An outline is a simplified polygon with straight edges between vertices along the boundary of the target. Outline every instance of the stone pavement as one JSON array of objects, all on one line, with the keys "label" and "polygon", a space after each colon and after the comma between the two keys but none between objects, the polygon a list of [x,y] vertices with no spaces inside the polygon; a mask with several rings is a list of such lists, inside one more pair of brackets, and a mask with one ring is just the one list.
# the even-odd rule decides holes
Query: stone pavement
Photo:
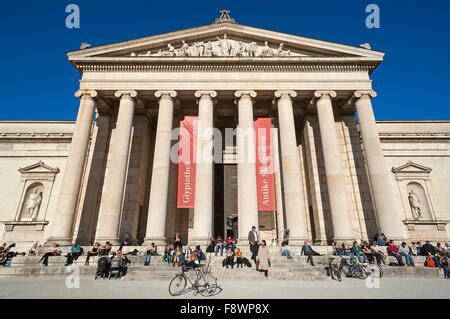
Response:
[{"label": "stone pavement", "polygon": [[[340,298],[351,299],[358,298],[369,299],[386,298],[390,299],[401,298],[415,298],[450,299],[450,281],[442,278],[391,278],[381,278],[380,288],[367,288],[363,280],[345,278],[340,282],[330,280],[316,281],[274,281],[222,280],[218,282],[223,289],[221,293],[213,298],[230,299],[252,298],[259,299],[269,299],[286,298],[290,299],[311,298]],[[132,298],[154,298],[163,299],[172,298],[168,292],[169,279],[160,279],[140,281],[112,280],[95,280],[91,278],[82,278],[80,282],[80,288],[66,289],[65,278],[37,278],[32,280],[23,278],[0,279],[0,299],[11,298],[17,299],[24,298],[60,298],[65,299],[90,298],[100,298],[104,299],[115,298],[123,299]],[[201,296],[194,296],[190,292],[178,298],[187,299],[205,298]]]}]

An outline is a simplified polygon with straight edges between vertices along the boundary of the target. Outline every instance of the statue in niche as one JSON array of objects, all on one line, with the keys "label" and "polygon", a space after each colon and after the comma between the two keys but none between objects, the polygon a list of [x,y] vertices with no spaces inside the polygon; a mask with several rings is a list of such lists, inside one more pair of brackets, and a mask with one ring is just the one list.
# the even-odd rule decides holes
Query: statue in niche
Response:
[{"label": "statue in niche", "polygon": [[420,201],[418,197],[414,192],[412,189],[409,193],[408,198],[411,208],[414,220],[417,220],[422,217],[421,214],[421,210]]},{"label": "statue in niche", "polygon": [[227,34],[224,34],[223,39],[219,39],[221,38],[217,37],[219,47],[220,47],[221,52],[222,56],[230,56],[231,46],[231,45],[227,37]]},{"label": "statue in niche", "polygon": [[29,214],[25,217],[31,219],[32,219],[36,217],[40,207],[40,204],[42,200],[42,196],[39,192],[38,194],[38,189],[37,187],[32,190],[26,203],[26,209],[28,213]]}]

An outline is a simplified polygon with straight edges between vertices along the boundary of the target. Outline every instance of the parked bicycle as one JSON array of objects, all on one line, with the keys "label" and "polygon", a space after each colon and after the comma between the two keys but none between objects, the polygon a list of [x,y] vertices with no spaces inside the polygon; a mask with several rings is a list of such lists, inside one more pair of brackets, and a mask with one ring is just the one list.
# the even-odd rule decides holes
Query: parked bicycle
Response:
[{"label": "parked bicycle", "polygon": [[375,278],[381,278],[383,275],[383,271],[381,267],[375,264],[360,263],[357,257],[349,262],[344,258],[342,258],[339,268],[340,272],[343,272],[347,277],[363,279],[366,279],[369,275]]},{"label": "parked bicycle", "polygon": [[[170,281],[169,286],[169,293],[173,296],[178,296],[191,291],[194,291],[194,295],[199,293],[203,296],[208,297],[213,296],[221,292],[222,289],[217,284],[217,279],[213,276],[211,272],[210,267],[206,267],[203,265],[201,265],[197,268],[192,268],[184,266],[181,267],[181,272],[175,275],[175,277]],[[190,270],[195,272],[195,279],[191,280],[187,274]],[[189,281],[190,287],[186,287]]]}]

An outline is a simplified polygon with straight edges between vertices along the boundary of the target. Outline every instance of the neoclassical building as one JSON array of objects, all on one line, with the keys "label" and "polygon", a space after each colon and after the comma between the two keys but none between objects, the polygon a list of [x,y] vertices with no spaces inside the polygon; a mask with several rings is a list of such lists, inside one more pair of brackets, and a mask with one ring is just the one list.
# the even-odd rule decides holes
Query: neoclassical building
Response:
[{"label": "neoclassical building", "polygon": [[[244,241],[252,225],[256,225],[267,240],[279,240],[283,229],[289,228],[292,245],[308,239],[317,244],[372,238],[379,231],[394,239],[445,241],[449,239],[450,121],[375,121],[372,102],[376,95],[372,88],[372,73],[382,61],[384,54],[365,45],[357,47],[322,41],[237,24],[225,10],[213,24],[139,39],[95,47],[84,43],[79,50],[67,53],[69,61],[81,74],[80,86],[76,94],[80,101],[76,122],[46,121],[0,121],[0,198],[3,206],[0,212],[0,240],[27,245],[32,242],[58,242],[64,244],[74,240],[86,245],[95,241],[118,241],[129,231],[139,244],[153,242],[161,244],[172,240],[175,232],[179,232],[184,242],[206,244],[208,236],[230,234]],[[170,150],[177,141],[172,132],[186,116],[197,116],[204,128],[252,128],[256,118],[271,118],[275,133],[272,140],[273,160],[278,169],[273,174],[277,208],[272,211],[258,211],[255,162],[237,160],[238,149],[256,147],[249,137],[245,143],[235,143],[240,137],[223,142],[219,161],[197,163],[195,178],[195,204],[193,208],[180,208],[177,204],[178,164],[172,160]],[[202,150],[208,141],[201,140],[195,145]],[[388,109],[390,105],[376,105]]]}]

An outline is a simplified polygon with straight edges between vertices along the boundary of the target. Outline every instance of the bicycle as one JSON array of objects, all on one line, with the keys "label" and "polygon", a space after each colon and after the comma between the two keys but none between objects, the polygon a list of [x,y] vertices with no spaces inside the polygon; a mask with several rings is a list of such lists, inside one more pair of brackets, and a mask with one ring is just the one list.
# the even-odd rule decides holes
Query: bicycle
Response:
[{"label": "bicycle", "polygon": [[339,268],[339,270],[342,272],[348,277],[363,279],[365,279],[369,276],[373,276],[375,278],[381,278],[383,275],[383,270],[379,265],[373,264],[364,263],[360,263],[356,256],[349,264],[346,259],[342,258]]},{"label": "bicycle", "polygon": [[342,258],[341,261],[339,268],[339,271],[342,272],[348,277],[363,279],[367,278],[369,273],[365,271],[365,268],[359,263],[358,258],[354,258],[349,264],[345,258]]},{"label": "bicycle", "polygon": [[[208,297],[213,296],[220,292],[221,290],[220,286],[217,285],[217,279],[213,276],[209,267],[205,267],[201,264],[198,268],[194,268],[183,266],[181,268],[181,272],[175,275],[175,277],[170,281],[169,286],[169,291],[170,295],[174,296],[178,296],[188,292],[194,290],[194,295],[199,293],[203,296]],[[194,270],[196,277],[193,282],[186,274],[189,270]],[[186,288],[188,282],[192,285],[188,288]]]}]

